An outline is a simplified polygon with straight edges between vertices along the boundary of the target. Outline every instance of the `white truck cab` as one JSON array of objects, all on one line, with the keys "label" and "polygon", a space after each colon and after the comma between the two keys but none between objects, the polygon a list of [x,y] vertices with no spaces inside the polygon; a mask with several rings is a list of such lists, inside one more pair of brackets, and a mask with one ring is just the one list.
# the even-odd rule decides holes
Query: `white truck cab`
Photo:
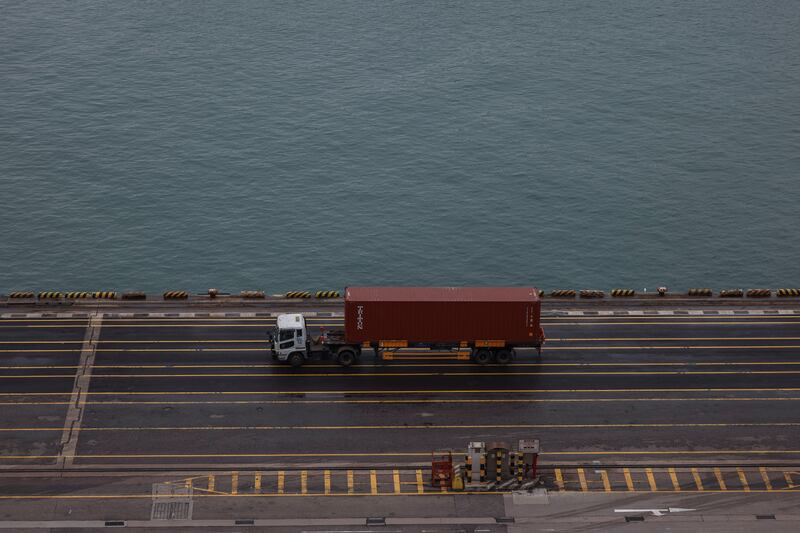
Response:
[{"label": "white truck cab", "polygon": [[292,314],[282,314],[277,317],[277,322],[275,331],[273,335],[272,350],[272,357],[280,361],[287,361],[294,366],[301,366],[308,356],[306,323],[303,315],[298,313]]}]

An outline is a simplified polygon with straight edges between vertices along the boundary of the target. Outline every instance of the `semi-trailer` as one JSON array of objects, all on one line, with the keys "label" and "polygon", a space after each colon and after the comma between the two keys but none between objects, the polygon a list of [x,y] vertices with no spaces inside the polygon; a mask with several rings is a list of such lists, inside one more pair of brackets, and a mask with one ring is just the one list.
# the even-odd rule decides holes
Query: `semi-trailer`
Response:
[{"label": "semi-trailer", "polygon": [[372,349],[378,358],[390,359],[397,350],[408,348],[453,351],[460,357],[484,365],[494,361],[499,364],[508,364],[514,359],[518,348],[535,348],[540,355],[545,338],[540,322],[540,307],[539,291],[532,287],[349,287],[345,289],[344,330],[324,331],[315,339],[309,335],[304,317],[301,313],[282,314],[277,317],[276,329],[271,336],[272,357],[296,367],[315,357],[332,357],[342,366],[349,366],[358,361],[364,349]]}]

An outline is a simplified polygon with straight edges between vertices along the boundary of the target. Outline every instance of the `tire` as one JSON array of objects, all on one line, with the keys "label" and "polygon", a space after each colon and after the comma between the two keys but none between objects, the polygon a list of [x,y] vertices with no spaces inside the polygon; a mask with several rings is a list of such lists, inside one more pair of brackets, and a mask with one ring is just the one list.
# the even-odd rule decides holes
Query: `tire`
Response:
[{"label": "tire", "polygon": [[506,365],[512,362],[513,357],[511,351],[506,349],[501,349],[496,352],[495,357],[497,363],[501,365]]},{"label": "tire", "polygon": [[485,349],[480,349],[475,353],[474,358],[475,363],[483,366],[488,364],[491,360],[491,355],[489,351]]},{"label": "tire", "polygon": [[337,360],[338,364],[344,367],[348,367],[352,365],[356,360],[356,355],[354,351],[350,349],[341,349],[337,354]]},{"label": "tire", "polygon": [[291,366],[296,368],[301,366],[305,363],[305,359],[302,354],[298,352],[295,352],[290,354],[287,360]]}]

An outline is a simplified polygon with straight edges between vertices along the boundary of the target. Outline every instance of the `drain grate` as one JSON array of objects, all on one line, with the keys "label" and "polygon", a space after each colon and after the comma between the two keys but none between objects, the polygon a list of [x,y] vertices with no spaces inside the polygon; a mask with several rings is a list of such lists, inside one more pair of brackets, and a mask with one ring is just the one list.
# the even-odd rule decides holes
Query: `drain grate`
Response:
[{"label": "drain grate", "polygon": [[154,502],[152,510],[151,519],[156,520],[188,520],[190,517],[190,502]]},{"label": "drain grate", "polygon": [[756,519],[761,520],[774,520],[776,519],[775,515],[756,515]]},{"label": "drain grate", "polygon": [[628,522],[644,522],[645,518],[642,516],[625,516],[625,521]]},{"label": "drain grate", "polygon": [[384,526],[386,525],[386,521],[385,517],[369,517],[371,518],[367,518],[366,523],[367,526]]}]

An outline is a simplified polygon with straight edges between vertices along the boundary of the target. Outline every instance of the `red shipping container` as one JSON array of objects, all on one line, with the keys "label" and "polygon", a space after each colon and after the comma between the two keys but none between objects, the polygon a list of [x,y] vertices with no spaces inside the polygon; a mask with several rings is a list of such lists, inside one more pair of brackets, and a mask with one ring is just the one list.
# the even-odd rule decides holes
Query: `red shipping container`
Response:
[{"label": "red shipping container", "polygon": [[537,288],[528,287],[347,287],[345,297],[345,322],[347,343],[356,343],[401,340],[411,343],[454,344],[463,341],[472,342],[476,340],[504,340],[507,345],[532,346],[540,343],[540,301]]}]

